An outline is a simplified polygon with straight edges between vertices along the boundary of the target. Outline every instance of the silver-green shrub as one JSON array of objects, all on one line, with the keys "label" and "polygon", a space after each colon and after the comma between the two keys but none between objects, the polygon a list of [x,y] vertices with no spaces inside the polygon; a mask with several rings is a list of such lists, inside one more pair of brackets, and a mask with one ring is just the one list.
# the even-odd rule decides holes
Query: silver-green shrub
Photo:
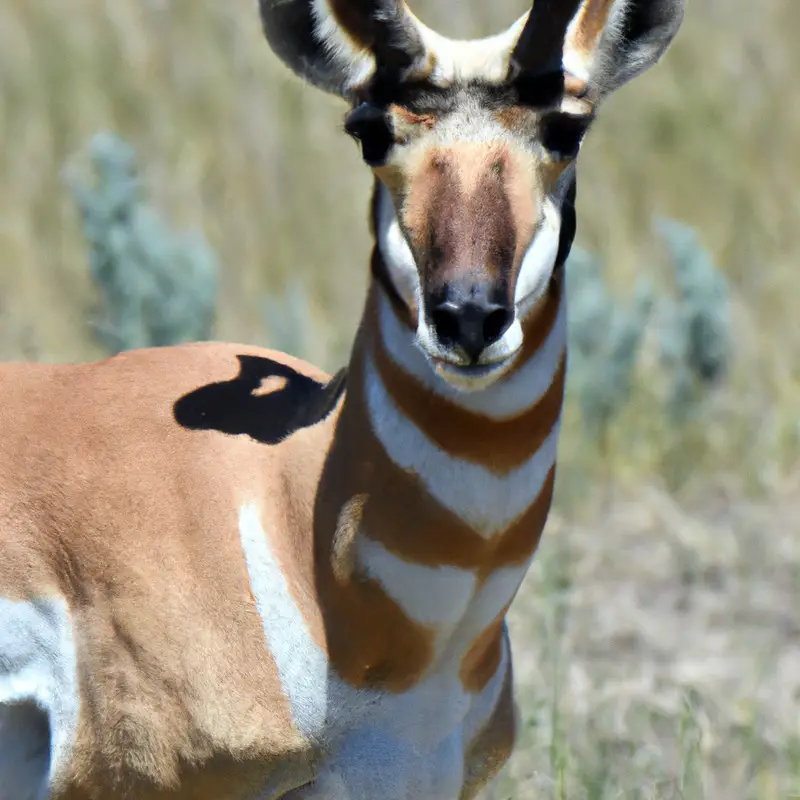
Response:
[{"label": "silver-green shrub", "polygon": [[109,352],[207,339],[212,337],[219,284],[218,260],[199,233],[173,233],[159,214],[151,207],[137,169],[135,153],[127,143],[111,133],[99,133],[88,146],[93,175],[87,180],[74,167],[66,170],[66,180],[79,211],[88,248],[90,273],[101,297],[91,324],[96,335]]},{"label": "silver-green shrub", "polygon": [[674,221],[659,220],[655,228],[665,241],[670,258],[675,291],[673,295],[655,291],[653,283],[642,276],[636,286],[633,300],[628,306],[609,292],[600,260],[578,248],[574,249],[566,266],[569,307],[569,338],[570,344],[568,392],[575,396],[588,432],[602,441],[611,422],[623,409],[632,391],[634,371],[650,325],[656,331],[662,374],[656,382],[664,385],[663,407],[654,406],[654,413],[668,413],[675,424],[684,423],[699,413],[710,388],[725,376],[732,358],[732,331],[729,293],[726,280],[690,227]]},{"label": "silver-green shrub", "polygon": [[662,363],[672,373],[666,406],[675,421],[684,422],[701,408],[705,388],[716,383],[726,375],[732,356],[732,331],[729,293],[726,280],[714,264],[709,254],[701,245],[695,232],[689,226],[670,220],[658,220],[656,226],[669,250],[673,267],[677,299],[663,303],[660,343]]},{"label": "silver-green shrub", "polygon": [[569,318],[569,369],[568,390],[576,395],[584,421],[593,436],[604,439],[610,422],[629,398],[632,374],[654,299],[652,287],[643,280],[638,283],[633,303],[628,307],[608,292],[601,261],[585,251],[574,248],[566,266]]}]

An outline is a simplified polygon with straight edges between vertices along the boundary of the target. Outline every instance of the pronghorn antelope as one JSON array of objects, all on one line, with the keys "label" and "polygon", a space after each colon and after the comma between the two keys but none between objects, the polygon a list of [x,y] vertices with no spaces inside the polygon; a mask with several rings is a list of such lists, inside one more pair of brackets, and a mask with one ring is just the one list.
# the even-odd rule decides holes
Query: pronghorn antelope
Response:
[{"label": "pronghorn antelope", "polygon": [[683,0],[541,0],[504,34],[478,41],[451,41],[423,26],[400,0],[260,0],[262,26],[273,49],[300,77],[347,100],[346,126],[376,177],[370,216],[375,239],[367,301],[348,367],[333,378],[287,355],[240,345],[211,343],[129,352],[99,363],[64,366],[9,364],[0,369],[0,794],[2,800],[119,798],[377,800],[473,798],[507,760],[516,738],[512,670],[505,616],[534,553],[550,506],[565,367],[565,302],[561,272],[575,233],[575,157],[600,100],[659,59],[681,23]]}]

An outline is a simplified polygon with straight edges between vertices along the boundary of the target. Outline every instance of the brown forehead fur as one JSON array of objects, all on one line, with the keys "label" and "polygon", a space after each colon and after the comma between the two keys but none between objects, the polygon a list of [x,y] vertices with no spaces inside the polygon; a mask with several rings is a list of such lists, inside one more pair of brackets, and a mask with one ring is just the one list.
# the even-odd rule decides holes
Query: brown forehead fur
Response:
[{"label": "brown forehead fur", "polygon": [[[445,282],[465,279],[492,282],[511,299],[521,261],[534,236],[544,197],[555,185],[569,162],[534,147],[542,112],[520,105],[510,87],[475,83],[442,89],[421,86],[399,87],[397,102],[388,107],[398,142],[407,145],[394,151],[387,165],[374,168],[377,179],[392,193],[399,220],[414,251],[426,291],[434,291]],[[409,309],[413,318],[417,309]]]},{"label": "brown forehead fur", "polygon": [[468,276],[474,280],[505,280],[507,293],[512,293],[517,270],[533,235],[535,223],[539,215],[536,207],[538,183],[532,155],[505,142],[487,143],[458,142],[449,146],[427,148],[409,167],[401,182],[395,181],[392,187],[395,194],[402,193],[401,220],[417,258],[425,267],[425,280],[431,287]]}]

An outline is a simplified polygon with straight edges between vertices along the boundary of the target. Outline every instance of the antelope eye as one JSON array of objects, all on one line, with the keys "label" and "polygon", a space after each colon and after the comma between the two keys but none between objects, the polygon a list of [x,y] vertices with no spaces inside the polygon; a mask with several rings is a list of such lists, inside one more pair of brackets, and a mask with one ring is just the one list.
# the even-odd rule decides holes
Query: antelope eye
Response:
[{"label": "antelope eye", "polygon": [[568,114],[563,112],[555,112],[547,115],[540,121],[540,134],[543,147],[556,157],[564,159],[571,159],[577,156],[581,142],[593,118],[588,116]]},{"label": "antelope eye", "polygon": [[385,110],[368,103],[362,103],[349,113],[345,119],[344,130],[361,144],[362,156],[365,162],[371,166],[378,166],[385,163],[389,151],[394,143],[394,137],[390,120]]}]

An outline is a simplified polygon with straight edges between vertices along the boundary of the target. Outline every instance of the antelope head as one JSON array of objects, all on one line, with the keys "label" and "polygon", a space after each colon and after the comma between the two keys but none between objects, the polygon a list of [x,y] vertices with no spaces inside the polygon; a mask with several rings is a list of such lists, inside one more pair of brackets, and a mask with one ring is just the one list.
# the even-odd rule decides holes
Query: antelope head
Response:
[{"label": "antelope head", "polygon": [[402,0],[259,0],[263,27],[270,45],[287,66],[309,83],[343,97],[349,104],[344,129],[360,143],[363,158],[376,177],[372,220],[377,241],[372,271],[415,335],[416,342],[441,378],[464,390],[482,388],[504,375],[520,352],[528,322],[567,255],[574,233],[575,159],[601,100],[652,65],[663,55],[682,21],[684,0],[535,0],[532,9],[502,34],[481,40],[453,41],[420,23]]}]

